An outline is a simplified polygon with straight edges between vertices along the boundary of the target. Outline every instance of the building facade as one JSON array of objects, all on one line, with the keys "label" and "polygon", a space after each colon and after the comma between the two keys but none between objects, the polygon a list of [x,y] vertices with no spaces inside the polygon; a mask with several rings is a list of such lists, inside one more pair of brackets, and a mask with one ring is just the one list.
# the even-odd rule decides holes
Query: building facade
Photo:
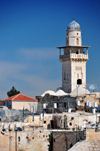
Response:
[{"label": "building facade", "polygon": [[66,46],[58,47],[56,48],[59,48],[59,60],[62,64],[62,87],[65,92],[70,93],[77,87],[77,81],[79,78],[82,82],[82,86],[85,87],[86,85],[86,63],[88,59],[88,50],[89,46],[82,46],[82,40],[80,26],[74,19],[68,26],[67,28],[66,35]]},{"label": "building facade", "polygon": [[16,95],[15,95],[11,97],[4,99],[2,101],[4,104],[5,105],[10,109],[23,110],[24,107],[24,110],[29,110],[29,111],[33,112],[33,109],[35,114],[37,112],[38,100],[34,98],[32,98],[28,96],[22,94],[18,94]]}]

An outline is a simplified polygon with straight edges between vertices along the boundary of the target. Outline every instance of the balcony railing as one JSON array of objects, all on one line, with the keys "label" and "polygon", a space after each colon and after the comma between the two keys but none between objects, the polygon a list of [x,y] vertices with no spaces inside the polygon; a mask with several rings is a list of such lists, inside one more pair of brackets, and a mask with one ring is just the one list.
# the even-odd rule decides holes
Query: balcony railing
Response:
[{"label": "balcony railing", "polygon": [[70,58],[70,54],[66,55],[62,55],[58,56],[61,58],[59,59]]},{"label": "balcony railing", "polygon": [[77,59],[88,59],[88,54],[80,54],[70,53],[72,54],[64,55],[60,55],[59,58],[62,59],[70,58]]}]

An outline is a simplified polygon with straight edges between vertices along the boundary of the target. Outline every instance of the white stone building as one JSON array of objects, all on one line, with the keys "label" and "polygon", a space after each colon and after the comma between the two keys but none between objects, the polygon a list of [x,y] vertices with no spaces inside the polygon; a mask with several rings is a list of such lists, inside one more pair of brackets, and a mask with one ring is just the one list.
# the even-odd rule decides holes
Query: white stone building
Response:
[{"label": "white stone building", "polygon": [[[66,35],[66,46],[58,47],[56,48],[59,48],[59,59],[62,64],[62,86],[63,90],[67,93],[71,93],[77,86],[77,81],[79,78],[82,82],[82,86],[85,87],[86,85],[86,63],[88,59],[88,50],[89,46],[82,46],[82,40],[80,26],[74,19],[68,26],[67,28]],[[62,50],[63,48],[63,52]]]},{"label": "white stone building", "polygon": [[34,98],[32,98],[23,94],[17,94],[11,97],[9,97],[7,98],[2,100],[1,102],[5,103],[3,104],[5,105],[10,109],[23,110],[23,108],[26,110],[28,110],[32,112],[33,112],[33,106],[34,108],[34,113],[36,113],[37,112],[38,100]]}]

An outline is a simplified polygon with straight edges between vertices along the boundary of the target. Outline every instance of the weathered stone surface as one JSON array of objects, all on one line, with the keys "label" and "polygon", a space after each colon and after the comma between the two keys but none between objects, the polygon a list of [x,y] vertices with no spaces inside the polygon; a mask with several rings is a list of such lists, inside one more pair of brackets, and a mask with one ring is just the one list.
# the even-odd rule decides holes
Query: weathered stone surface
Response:
[{"label": "weathered stone surface", "polygon": [[0,151],[17,151],[15,150],[20,151],[48,151],[48,147],[49,143],[48,141],[49,135],[50,133],[47,131],[36,131],[36,129],[33,133],[33,131],[25,131],[17,132],[11,131],[13,132],[6,132],[3,136],[0,132]]},{"label": "weathered stone surface", "polygon": [[85,141],[81,142],[79,142],[76,144],[70,149],[68,150],[71,151],[81,151],[79,150],[84,151],[100,151],[100,132],[96,132],[90,131],[91,132],[87,132],[87,139]]}]

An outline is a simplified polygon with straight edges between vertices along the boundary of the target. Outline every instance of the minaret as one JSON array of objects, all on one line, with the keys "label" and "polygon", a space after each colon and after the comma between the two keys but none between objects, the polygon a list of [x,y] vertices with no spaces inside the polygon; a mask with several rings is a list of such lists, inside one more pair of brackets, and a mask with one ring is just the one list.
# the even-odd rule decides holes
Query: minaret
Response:
[{"label": "minaret", "polygon": [[77,80],[80,79],[82,80],[82,86],[85,87],[86,87],[86,63],[88,59],[88,50],[89,46],[82,46],[82,40],[80,26],[74,19],[68,26],[67,28],[66,35],[66,46],[58,47],[56,48],[59,48],[59,60],[62,64],[62,87],[65,92],[70,93],[77,87]]}]

